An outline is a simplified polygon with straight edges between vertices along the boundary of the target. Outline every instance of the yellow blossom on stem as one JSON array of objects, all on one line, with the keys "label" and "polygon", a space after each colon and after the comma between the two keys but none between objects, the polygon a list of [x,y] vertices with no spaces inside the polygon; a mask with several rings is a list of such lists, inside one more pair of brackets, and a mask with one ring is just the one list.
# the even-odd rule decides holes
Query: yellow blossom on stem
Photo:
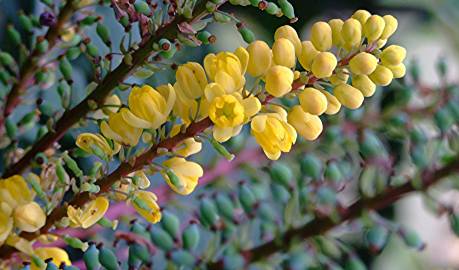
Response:
[{"label": "yellow blossom on stem", "polygon": [[[236,92],[241,90],[245,84],[244,69],[239,58],[236,54],[229,52],[221,52],[216,55],[212,54],[207,55],[204,59],[204,66],[207,73],[210,79],[215,82],[221,85],[225,90],[228,93]],[[250,55],[247,66],[251,65],[250,64]]]},{"label": "yellow blossom on stem", "polygon": [[338,113],[341,108],[341,104],[337,98],[326,90],[320,90],[322,94],[324,94],[327,100],[327,108],[325,112],[326,114],[331,115]]},{"label": "yellow blossom on stem", "polygon": [[351,59],[349,63],[349,67],[352,73],[356,74],[357,75],[368,75],[372,73],[376,68],[377,67],[378,59],[373,55],[369,53],[364,52],[360,52]]},{"label": "yellow blossom on stem", "polygon": [[296,54],[299,55],[301,52],[301,47],[302,47],[300,38],[299,38],[297,33],[295,29],[289,25],[285,25],[280,27],[276,30],[274,35],[274,39],[277,40],[281,38],[285,38],[287,39],[294,45]]},{"label": "yellow blossom on stem", "polygon": [[234,53],[238,58],[240,62],[241,68],[241,73],[244,74],[246,73],[250,55],[246,49],[242,47],[238,47],[234,52]]},{"label": "yellow blossom on stem", "polygon": [[4,179],[0,181],[0,203],[3,202],[11,208],[9,209],[14,209],[20,205],[25,204],[30,202],[35,198],[35,194],[28,186],[26,182],[22,176],[18,175],[15,175],[8,178]]},{"label": "yellow blossom on stem", "polygon": [[157,87],[157,90],[147,85],[140,87],[134,87],[131,92],[128,99],[129,109],[122,108],[121,113],[125,121],[136,128],[149,129],[156,129],[166,122],[169,115],[173,108],[176,98],[175,89],[169,84]]},{"label": "yellow blossom on stem", "polygon": [[320,52],[314,59],[312,63],[311,70],[315,77],[319,78],[323,78],[330,77],[332,74],[337,65],[337,60],[334,54],[333,54],[329,52]]},{"label": "yellow blossom on stem", "polygon": [[11,217],[11,209],[9,209],[9,207],[5,205],[6,206],[0,207],[0,245],[4,243],[8,236],[11,232],[13,228],[13,220]]},{"label": "yellow blossom on stem", "polygon": [[297,137],[297,134],[293,126],[290,125],[287,121],[287,113],[282,108],[277,108],[277,111],[273,113],[266,113],[260,114],[254,117],[251,122],[251,133],[255,138],[257,142],[262,148],[267,157],[272,160],[277,160],[280,156],[282,152],[289,152]]},{"label": "yellow blossom on stem", "polygon": [[254,77],[260,76],[266,73],[266,71],[270,68],[272,64],[272,60],[273,56],[270,48],[264,41],[256,40],[248,45],[247,50],[249,54],[249,59],[247,69],[247,73]]},{"label": "yellow blossom on stem", "polygon": [[349,71],[346,69],[336,69],[334,74],[329,78],[330,83],[335,86],[343,83],[347,83],[348,80],[350,76],[349,75]]},{"label": "yellow blossom on stem", "polygon": [[283,66],[290,68],[292,68],[296,65],[295,48],[294,46],[288,39],[284,38],[278,38],[274,43],[272,49],[273,57],[275,64]]},{"label": "yellow blossom on stem", "polygon": [[330,50],[332,45],[332,30],[329,24],[325,22],[320,21],[315,23],[314,23],[311,28],[310,40],[316,49],[323,52],[326,51]]},{"label": "yellow blossom on stem", "polygon": [[388,68],[392,71],[394,78],[401,78],[405,76],[406,72],[406,66],[402,63],[399,64],[394,66],[389,66],[391,65],[385,66]]},{"label": "yellow blossom on stem", "polygon": [[266,74],[265,79],[265,87],[267,92],[272,95],[276,97],[280,97],[286,94],[291,91],[293,82],[294,74],[289,68],[279,65],[275,65],[270,68]]},{"label": "yellow blossom on stem", "polygon": [[324,113],[327,109],[327,99],[325,95],[317,89],[310,87],[303,89],[303,91],[299,94],[298,95],[299,101],[303,110],[308,113],[311,114],[316,115],[320,115]]},{"label": "yellow blossom on stem", "polygon": [[373,95],[376,89],[376,85],[373,82],[368,76],[364,75],[357,75],[353,77],[352,82],[352,86],[356,88],[361,91],[364,97],[369,97]]},{"label": "yellow blossom on stem", "polygon": [[314,46],[311,41],[303,41],[301,44],[301,51],[298,57],[298,59],[300,63],[305,70],[310,71],[312,63],[315,58],[319,53],[319,52]]},{"label": "yellow blossom on stem", "polygon": [[406,57],[406,49],[400,46],[396,45],[390,45],[382,51],[380,55],[381,61],[383,65],[394,66],[398,65],[403,62],[403,61]]},{"label": "yellow blossom on stem", "polygon": [[350,18],[344,22],[343,27],[342,25],[341,35],[344,43],[344,47],[349,51],[354,48],[356,47],[360,44],[362,33],[362,27],[361,23],[357,20],[353,18]]},{"label": "yellow blossom on stem", "polygon": [[42,209],[37,203],[32,201],[26,204],[21,205],[15,208],[13,213],[14,223],[16,227],[23,231],[30,232],[34,232],[43,227],[46,221],[46,215]]},{"label": "yellow blossom on stem", "polygon": [[382,33],[380,38],[386,40],[391,36],[394,34],[398,27],[398,22],[396,18],[394,16],[390,15],[384,15],[383,18],[385,22],[385,27],[383,33]]},{"label": "yellow blossom on stem", "polygon": [[385,21],[381,16],[377,15],[371,15],[363,25],[363,31],[364,35],[370,43],[375,41],[379,39],[381,36],[385,28]]},{"label": "yellow blossom on stem", "polygon": [[[71,262],[68,255],[65,250],[55,247],[39,247],[34,250],[34,254],[43,260],[52,259],[52,261],[55,265],[59,266],[64,263],[64,264],[68,266],[71,265]],[[36,266],[33,262],[31,265],[31,269],[34,270],[44,270]]]},{"label": "yellow blossom on stem", "polygon": [[360,10],[355,11],[351,17],[352,18],[358,20],[361,24],[363,26],[371,15],[371,13],[366,10],[364,10],[360,9]]},{"label": "yellow blossom on stem", "polygon": [[161,173],[169,186],[177,193],[183,195],[187,195],[193,192],[198,183],[199,178],[203,176],[203,170],[201,166],[197,163],[189,161],[183,158],[174,157],[162,162],[165,169],[161,171]]},{"label": "yellow blossom on stem", "polygon": [[207,80],[204,69],[199,63],[193,62],[189,62],[185,64],[178,67],[176,74],[177,83],[182,91],[183,96],[190,99],[197,99],[203,95],[204,89],[207,84]]},{"label": "yellow blossom on stem", "polygon": [[157,203],[157,198],[155,194],[151,192],[142,190],[137,190],[134,194],[132,202],[134,207],[136,211],[150,223],[158,223],[161,219],[161,215],[160,208]]},{"label": "yellow blossom on stem", "polygon": [[342,105],[350,109],[356,109],[360,107],[362,105],[364,98],[363,94],[357,89],[347,84],[342,84],[336,87],[335,87],[333,91],[334,95],[339,101]]},{"label": "yellow blossom on stem", "polygon": [[299,105],[295,105],[292,109],[288,114],[288,123],[291,124],[300,135],[307,140],[315,140],[321,133],[323,129],[322,123],[319,117],[315,115],[310,114],[306,112]]},{"label": "yellow blossom on stem", "polygon": [[341,33],[342,27],[344,23],[343,20],[339,19],[333,19],[328,22],[329,26],[330,25],[332,32],[332,44],[337,47],[341,47],[343,45],[343,41]]},{"label": "yellow blossom on stem", "polygon": [[394,76],[391,70],[388,68],[382,65],[377,65],[377,67],[374,72],[369,75],[369,77],[376,85],[385,86],[389,85],[391,82]]},{"label": "yellow blossom on stem", "polygon": [[96,154],[99,149],[108,156],[112,156],[118,153],[121,147],[121,145],[115,142],[113,148],[102,135],[98,134],[86,133],[82,133],[77,137],[76,144],[77,146],[86,152]]},{"label": "yellow blossom on stem", "polygon": [[100,126],[100,130],[104,136],[122,144],[133,146],[137,145],[142,132],[142,129],[132,126],[123,116],[123,110],[128,110],[125,108],[118,112],[113,114],[109,117],[108,121],[103,121]]},{"label": "yellow blossom on stem", "polygon": [[109,206],[109,202],[108,199],[102,196],[100,196],[95,199],[87,203],[81,208],[75,208],[70,205],[67,209],[67,214],[72,226],[75,227],[80,227],[85,229],[90,227],[96,223],[103,217]]}]

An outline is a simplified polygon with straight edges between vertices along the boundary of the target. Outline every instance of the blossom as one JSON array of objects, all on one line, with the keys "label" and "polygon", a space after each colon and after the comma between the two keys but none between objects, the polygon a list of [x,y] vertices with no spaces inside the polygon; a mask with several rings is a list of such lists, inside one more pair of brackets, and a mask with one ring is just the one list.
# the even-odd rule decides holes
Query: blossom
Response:
[{"label": "blossom", "polygon": [[329,24],[325,22],[320,21],[315,23],[314,23],[311,28],[310,40],[316,49],[323,52],[326,51],[330,50],[332,45],[332,30]]},{"label": "blossom", "polygon": [[267,157],[272,160],[277,160],[280,156],[282,152],[289,152],[296,140],[297,134],[294,128],[287,121],[287,113],[282,109],[278,108],[276,112],[260,114],[254,117],[251,122],[251,133],[255,138],[257,142],[262,148]]},{"label": "blossom", "polygon": [[368,42],[373,42],[379,39],[381,36],[385,28],[385,21],[381,16],[377,15],[372,15],[366,20],[365,24],[362,24],[363,28],[363,33],[366,38],[367,38]]},{"label": "blossom", "polygon": [[303,68],[308,71],[311,70],[311,66],[313,61],[317,55],[319,53],[314,46],[311,41],[304,41],[300,44],[302,45],[301,49],[301,53],[299,54],[298,59]]},{"label": "blossom", "polygon": [[253,42],[248,45],[247,50],[249,54],[249,59],[247,69],[247,73],[254,77],[257,77],[265,74],[272,64],[272,53],[270,47],[263,41],[258,40]]},{"label": "blossom", "polygon": [[123,116],[123,110],[128,110],[125,108],[118,112],[113,114],[109,117],[108,121],[103,121],[100,126],[100,130],[104,136],[122,144],[133,146],[137,145],[142,132],[142,129],[136,127],[131,125]]},{"label": "blossom", "polygon": [[272,47],[273,58],[274,62],[278,65],[284,66],[289,68],[293,68],[296,64],[295,49],[294,45],[287,39],[285,38],[278,38],[274,43]]},{"label": "blossom", "polygon": [[267,92],[272,95],[276,97],[280,97],[286,94],[291,91],[294,78],[294,73],[288,68],[284,66],[276,65],[270,68],[266,74],[265,79],[265,87]]},{"label": "blossom", "polygon": [[13,217],[15,226],[19,228],[20,230],[28,232],[36,232],[39,228],[43,227],[46,221],[46,216],[41,207],[37,203],[32,201],[28,203],[20,205],[14,209]]},{"label": "blossom", "polygon": [[149,222],[154,223],[158,223],[161,219],[161,215],[160,208],[157,203],[157,198],[155,194],[151,192],[142,190],[137,190],[139,191],[135,191],[132,202],[134,207],[137,212]]},{"label": "blossom", "polygon": [[348,51],[354,48],[360,44],[362,31],[362,26],[360,22],[356,19],[352,18],[348,18],[344,23],[342,27],[341,34],[342,38],[344,42],[344,46]]},{"label": "blossom", "polygon": [[182,91],[181,94],[185,97],[189,99],[196,99],[202,96],[204,92],[204,88],[208,84],[205,72],[203,68],[199,63],[193,62],[189,62],[185,64],[178,67],[176,74],[177,83]]},{"label": "blossom", "polygon": [[390,45],[381,52],[380,56],[382,64],[385,65],[395,66],[401,63],[406,57],[406,49],[400,46],[396,45]]},{"label": "blossom", "polygon": [[338,99],[341,104],[348,108],[352,109],[356,109],[360,107],[363,102],[364,98],[363,94],[357,89],[347,84],[341,84],[334,88],[333,91],[334,96]]},{"label": "blossom", "polygon": [[376,88],[376,86],[368,76],[364,75],[357,75],[353,77],[352,82],[352,86],[356,88],[361,91],[364,97],[368,97],[372,96],[375,92]]},{"label": "blossom", "polygon": [[303,110],[308,113],[315,115],[320,115],[324,113],[327,109],[327,99],[325,95],[323,93],[316,89],[311,87],[307,87],[309,88],[306,88],[298,95],[299,101]]},{"label": "blossom", "polygon": [[140,87],[134,87],[131,92],[128,99],[129,110],[125,108],[120,111],[125,121],[136,128],[149,129],[156,129],[166,122],[169,115],[173,108],[176,98],[175,89],[169,84],[157,87],[157,90],[147,85]]},{"label": "blossom", "polygon": [[176,193],[183,195],[188,195],[194,190],[198,183],[198,179],[203,176],[203,170],[201,166],[197,163],[189,161],[183,158],[174,157],[163,162],[163,165],[166,169],[161,172],[167,183]]},{"label": "blossom", "polygon": [[388,68],[382,65],[377,65],[377,67],[374,72],[369,75],[369,77],[376,85],[385,86],[389,85],[391,82],[394,76],[391,70]]},{"label": "blossom", "polygon": [[118,153],[121,147],[121,145],[115,142],[112,147],[106,139],[102,135],[98,134],[86,133],[82,133],[77,137],[76,144],[77,146],[86,152],[96,154],[98,150],[102,150],[102,152],[108,156],[112,156]]},{"label": "blossom", "polygon": [[295,105],[292,109],[288,114],[288,123],[291,124],[300,135],[307,140],[315,140],[321,133],[323,129],[322,123],[319,117],[315,115],[310,114],[306,112],[299,105]]},{"label": "blossom", "polygon": [[368,75],[372,73],[376,68],[377,67],[378,59],[373,55],[369,53],[364,52],[360,52],[351,59],[349,63],[349,67],[352,73],[356,74],[357,75]]},{"label": "blossom", "polygon": [[285,25],[276,29],[274,36],[274,39],[277,40],[281,38],[285,38],[287,39],[294,45],[296,54],[298,55],[301,53],[301,49],[302,47],[301,42],[295,29],[289,25]]},{"label": "blossom", "polygon": [[[204,64],[205,70],[211,80],[217,83],[223,87],[227,93],[231,93],[236,92],[241,90],[245,84],[244,69],[239,58],[236,54],[229,52],[221,52],[217,54],[208,54],[204,59]],[[249,60],[247,65],[250,65],[250,58]]]},{"label": "blossom", "polygon": [[103,217],[109,206],[109,202],[108,199],[102,196],[100,196],[95,199],[87,203],[83,207],[75,208],[70,205],[67,209],[67,214],[72,226],[75,227],[80,227],[85,229],[90,227],[96,223]]},{"label": "blossom", "polygon": [[311,66],[312,73],[313,73],[315,77],[319,78],[323,78],[330,77],[332,74],[337,65],[337,60],[334,54],[333,54],[329,52],[320,52],[314,59]]}]

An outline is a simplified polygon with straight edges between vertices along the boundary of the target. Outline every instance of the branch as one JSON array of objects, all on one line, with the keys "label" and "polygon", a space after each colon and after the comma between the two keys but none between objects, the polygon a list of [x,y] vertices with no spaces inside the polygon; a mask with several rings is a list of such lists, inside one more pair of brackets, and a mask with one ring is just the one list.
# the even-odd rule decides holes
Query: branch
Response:
[{"label": "branch", "polygon": [[[3,126],[5,119],[9,116],[20,101],[20,97],[32,83],[34,74],[39,67],[39,63],[42,55],[37,48],[35,48],[22,66],[18,76],[20,76],[17,82],[13,86],[6,98],[3,114],[0,118],[0,126]],[[63,29],[65,24],[71,17],[75,8],[74,4],[78,1],[75,0],[69,0],[61,10],[56,22],[56,24],[50,27],[44,37],[46,41],[47,39],[49,51],[57,44],[59,36],[59,32]]]},{"label": "branch", "polygon": [[[35,143],[29,151],[17,162],[9,166],[2,175],[2,178],[6,178],[24,171],[31,163],[31,162],[38,153],[42,152],[51,147],[53,143],[59,140],[65,133],[69,129],[81,119],[85,117],[87,113],[91,111],[91,105],[95,102],[99,106],[103,105],[105,99],[115,87],[134,71],[138,67],[142,65],[153,53],[153,44],[157,42],[162,38],[172,40],[176,38],[178,31],[178,24],[188,20],[180,15],[161,27],[132,54],[132,64],[126,64],[130,61],[122,61],[116,69],[109,73],[90,95],[73,108],[65,112],[55,125],[54,130],[51,130]],[[194,10],[195,14],[200,14],[205,11],[205,5],[206,1],[201,1]]]},{"label": "branch", "polygon": [[[292,242],[296,239],[305,239],[322,234],[342,224],[347,221],[360,217],[366,210],[379,210],[392,204],[403,196],[411,192],[420,190],[413,186],[411,182],[408,182],[403,185],[398,187],[391,187],[381,194],[372,198],[365,198],[358,200],[340,213],[340,220],[337,224],[329,217],[319,217],[304,225],[298,228],[294,228],[287,231],[282,235],[280,239],[275,239],[258,246],[251,249],[244,250],[240,253],[245,257],[247,262],[254,262],[269,257],[275,253],[288,250]],[[442,179],[451,175],[459,172],[459,156],[456,159],[443,167],[439,169],[431,171],[425,171],[422,176],[422,186],[421,190],[425,190]],[[219,261],[208,264],[206,269],[222,269],[223,261]]]}]

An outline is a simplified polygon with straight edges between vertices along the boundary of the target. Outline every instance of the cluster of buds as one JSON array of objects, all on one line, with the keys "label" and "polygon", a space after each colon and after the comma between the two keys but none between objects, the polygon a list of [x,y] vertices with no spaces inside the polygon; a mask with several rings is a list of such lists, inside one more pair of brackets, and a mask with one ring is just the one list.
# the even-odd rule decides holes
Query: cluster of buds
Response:
[{"label": "cluster of buds", "polygon": [[[305,140],[315,140],[323,130],[320,114],[338,114],[342,105],[350,109],[360,108],[364,98],[373,95],[377,85],[386,86],[394,79],[405,75],[405,67],[402,62],[406,53],[402,47],[394,45],[381,49],[397,28],[397,20],[389,14],[383,17],[359,10],[348,20],[335,19],[328,22],[317,22],[312,26],[310,40],[301,41],[296,31],[291,26],[282,26],[275,32],[274,43],[271,47],[263,41],[255,40],[246,47],[240,47],[232,52],[226,51],[207,55],[202,64],[192,61],[177,67],[176,82],[153,87],[146,85],[133,87],[129,95],[128,104],[124,106],[116,95],[107,99],[105,111],[107,118],[100,123],[101,134],[82,133],[77,140],[79,148],[102,157],[111,157],[120,152],[121,147],[136,147],[141,139],[148,145],[155,145],[165,139],[174,137],[183,132],[191,125],[208,118],[212,127],[212,136],[199,135],[178,142],[173,151],[163,151],[167,158],[162,164],[154,164],[156,171],[160,171],[167,184],[176,192],[183,195],[189,194],[194,190],[203,171],[200,165],[186,159],[201,150],[201,138],[208,138],[218,151],[226,156],[231,157],[221,144],[239,134],[244,126],[250,123],[251,133],[270,160],[277,160],[283,152],[289,152],[299,133]],[[130,181],[123,181],[117,192],[122,193],[124,198],[133,202],[137,211],[148,220],[154,223],[160,220],[161,216],[154,194],[135,185]],[[291,108],[275,102],[278,98],[293,99]],[[246,82],[247,75],[254,78],[255,83],[249,86]],[[300,65],[303,69],[297,70]]]}]

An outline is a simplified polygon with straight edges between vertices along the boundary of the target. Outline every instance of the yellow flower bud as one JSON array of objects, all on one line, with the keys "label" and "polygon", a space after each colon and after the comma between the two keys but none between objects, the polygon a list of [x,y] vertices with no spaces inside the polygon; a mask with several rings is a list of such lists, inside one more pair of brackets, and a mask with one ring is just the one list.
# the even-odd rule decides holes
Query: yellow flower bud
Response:
[{"label": "yellow flower bud", "polygon": [[343,83],[347,83],[347,82],[349,78],[349,71],[345,69],[338,69],[329,79],[330,83],[335,86],[336,86]]},{"label": "yellow flower bud", "polygon": [[93,148],[96,147],[101,150],[108,156],[112,156],[117,153],[118,153],[121,147],[118,143],[114,143],[114,146],[112,150],[112,148],[107,141],[102,135],[98,134],[86,133],[82,133],[77,137],[76,144],[79,148],[85,151],[85,152],[95,154],[97,150]]},{"label": "yellow flower bud", "polygon": [[281,38],[285,38],[287,39],[294,45],[295,49],[296,55],[300,55],[301,51],[301,42],[295,29],[289,25],[285,25],[280,27],[275,31],[274,38],[276,40]]},{"label": "yellow flower bud", "polygon": [[284,66],[289,68],[293,68],[294,67],[296,63],[295,50],[294,46],[288,39],[284,38],[278,38],[274,43],[272,48],[273,58],[275,64]]},{"label": "yellow flower bud", "polygon": [[129,177],[135,177],[135,180],[137,181],[132,181],[132,185],[133,184],[138,188],[143,189],[147,189],[150,185],[151,184],[150,181],[143,170],[139,170],[132,173],[128,174]]},{"label": "yellow flower bud", "polygon": [[174,157],[164,161],[163,166],[171,170],[175,174],[176,178],[172,180],[169,176],[165,170],[161,172],[167,183],[176,193],[183,195],[188,195],[194,190],[198,183],[198,179],[203,176],[203,170],[201,166],[197,163],[189,161],[183,158]]},{"label": "yellow flower bud", "polygon": [[304,138],[311,141],[316,139],[321,133],[323,129],[322,123],[319,117],[315,115],[312,115],[306,112],[304,112],[301,106],[296,105],[291,110],[288,115],[288,123],[293,126],[296,130],[298,134],[299,134]]},{"label": "yellow flower bud", "polygon": [[361,52],[356,55],[350,60],[349,65],[351,72],[357,75],[367,75],[372,73],[376,68],[378,61],[378,59],[373,55],[369,53],[363,52]]},{"label": "yellow flower bud", "polygon": [[406,66],[402,63],[399,64],[395,66],[385,66],[391,70],[394,76],[394,78],[401,78],[405,76],[406,72]]},{"label": "yellow flower bud", "polygon": [[102,196],[100,196],[93,200],[87,203],[83,207],[75,208],[70,205],[67,209],[67,214],[72,226],[75,227],[80,227],[85,229],[90,227],[96,223],[103,217],[109,206],[109,202],[108,199]]},{"label": "yellow flower bud", "polygon": [[339,101],[342,105],[350,109],[355,109],[359,108],[362,104],[364,99],[364,97],[361,92],[357,89],[347,84],[342,84],[334,88],[333,93],[334,95]]},{"label": "yellow flower bud", "polygon": [[133,146],[137,145],[142,132],[142,129],[131,126],[129,122],[126,121],[122,115],[123,111],[128,109],[124,108],[120,112],[110,115],[108,122],[105,121],[101,123],[100,128],[102,134],[106,137],[116,141],[122,144]]},{"label": "yellow flower bud", "polygon": [[105,102],[104,103],[103,111],[106,115],[110,115],[112,113],[116,113],[119,109],[121,105],[121,101],[119,97],[115,94],[106,98]]},{"label": "yellow flower bud", "polygon": [[0,204],[3,203],[8,206],[9,209],[14,209],[20,205],[28,203],[32,201],[35,195],[32,189],[29,188],[26,182],[22,176],[18,175],[15,175],[8,178],[4,179],[0,181]]},{"label": "yellow flower bud", "polygon": [[207,84],[207,80],[204,69],[199,63],[193,62],[189,62],[185,64],[180,66],[179,66],[176,72],[176,77],[177,83],[180,87],[184,96],[190,99],[197,99],[203,95],[204,89]]},{"label": "yellow flower bud", "polygon": [[358,10],[354,12],[354,14],[350,17],[357,20],[362,24],[360,25],[364,25],[368,19],[371,15],[371,13],[366,10]]},{"label": "yellow flower bud", "polygon": [[357,75],[352,77],[352,86],[358,89],[362,93],[364,97],[368,97],[372,96],[375,92],[376,88],[376,86],[373,82],[368,76],[364,75]]},{"label": "yellow flower bud", "polygon": [[[43,260],[46,260],[51,258],[53,263],[58,266],[62,264],[69,266],[71,265],[71,262],[68,255],[65,250],[55,247],[39,247],[34,250],[34,254]],[[31,268],[32,270],[36,270],[41,269],[36,266],[36,265],[32,263]]]},{"label": "yellow flower bud", "polygon": [[337,65],[337,60],[334,54],[333,54],[329,52],[320,52],[314,59],[312,63],[311,70],[315,77],[319,78],[323,78],[330,77],[332,74]]},{"label": "yellow flower bud", "polygon": [[13,220],[10,216],[11,209],[6,210],[0,209],[0,246],[6,240],[8,236],[11,232],[13,228]]},{"label": "yellow flower bud", "polygon": [[369,77],[376,85],[385,86],[389,85],[394,77],[392,71],[386,67],[382,65],[378,65],[374,72],[369,75]]},{"label": "yellow flower bud", "polygon": [[385,21],[381,16],[377,15],[373,15],[368,18],[366,22],[363,26],[363,32],[365,37],[367,38],[368,42],[373,42],[379,39],[381,36],[384,30],[385,26]]},{"label": "yellow flower bud", "polygon": [[247,71],[251,76],[256,77],[260,76],[266,73],[271,66],[272,60],[272,54],[271,50],[267,44],[263,41],[258,40],[253,42],[248,45],[247,50],[249,54],[249,59],[247,69]]},{"label": "yellow flower bud", "polygon": [[325,95],[321,92],[318,90],[314,88],[308,87],[303,90],[300,94],[298,94],[299,101],[302,108],[305,112],[315,115],[320,115],[324,113],[326,111],[327,107],[327,99]]},{"label": "yellow flower bud", "polygon": [[310,39],[312,43],[316,49],[323,52],[326,51],[330,50],[332,45],[332,30],[329,24],[321,21],[319,22],[314,23],[311,29]]},{"label": "yellow flower bud", "polygon": [[341,19],[333,19],[328,22],[329,26],[330,25],[332,32],[332,44],[337,47],[341,47],[343,44],[343,42],[341,34],[342,27],[344,23]]},{"label": "yellow flower bud", "polygon": [[302,45],[301,52],[298,58],[299,61],[302,66],[305,70],[309,71],[311,70],[311,66],[314,59],[319,53],[315,48],[311,41],[304,41],[300,44]]},{"label": "yellow flower bud", "polygon": [[193,138],[187,138],[182,142],[178,145],[174,151],[177,155],[184,157],[188,157],[189,156],[200,152],[202,148],[202,143],[197,141]]},{"label": "yellow flower bud", "polygon": [[252,119],[251,126],[251,133],[255,138],[257,142],[262,148],[267,157],[272,160],[277,160],[280,156],[282,152],[289,152],[296,140],[297,134],[293,126],[290,125],[287,121],[287,113],[279,107],[277,113],[271,113],[259,114]]},{"label": "yellow flower bud", "polygon": [[326,96],[327,100],[327,108],[325,112],[328,115],[333,115],[337,113],[338,113],[341,108],[341,104],[337,98],[326,90],[320,90],[322,94],[323,94]]},{"label": "yellow flower bud", "polygon": [[204,66],[209,78],[219,84],[225,89],[227,93],[230,93],[241,90],[245,84],[244,69],[239,58],[236,54],[228,52],[221,52],[216,55],[212,54],[207,55],[204,60]]},{"label": "yellow flower bud", "polygon": [[390,45],[381,52],[380,57],[381,61],[383,65],[391,66],[395,66],[403,62],[403,61],[406,57],[406,49],[400,46],[396,45]]},{"label": "yellow flower bud", "polygon": [[286,94],[291,91],[294,76],[293,71],[288,68],[283,66],[275,65],[268,70],[265,77],[265,87],[268,93],[276,97],[280,97]]},{"label": "yellow flower bud", "polygon": [[348,51],[359,46],[361,41],[362,31],[362,26],[361,24],[358,20],[351,18],[347,20],[346,20],[343,25],[342,27],[341,34],[344,44],[344,46]]},{"label": "yellow flower bud", "polygon": [[135,191],[133,198],[133,206],[136,211],[144,218],[149,222],[154,223],[158,223],[161,219],[161,215],[160,208],[157,203],[157,197],[154,193],[147,191],[141,190],[137,190],[139,191]]},{"label": "yellow flower bud", "polygon": [[385,27],[383,32],[380,38],[383,39],[387,40],[388,38],[394,34],[398,27],[398,22],[396,18],[394,16],[390,15],[384,15],[383,18],[385,22]]},{"label": "yellow flower bud", "polygon": [[41,228],[45,224],[46,220],[46,215],[42,209],[37,203],[32,201],[26,204],[21,205],[15,208],[13,216],[14,218],[14,223],[16,227],[23,231],[28,232],[34,232]]}]

